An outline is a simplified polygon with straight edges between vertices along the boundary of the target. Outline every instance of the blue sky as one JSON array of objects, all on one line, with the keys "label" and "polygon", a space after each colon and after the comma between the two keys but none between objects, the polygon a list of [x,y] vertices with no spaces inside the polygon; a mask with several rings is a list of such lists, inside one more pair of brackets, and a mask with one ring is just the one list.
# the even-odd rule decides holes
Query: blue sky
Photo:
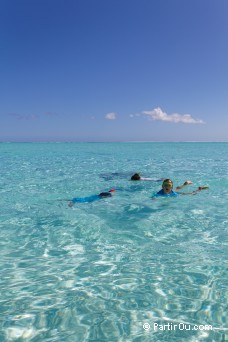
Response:
[{"label": "blue sky", "polygon": [[228,141],[228,0],[53,0],[0,0],[0,141]]}]

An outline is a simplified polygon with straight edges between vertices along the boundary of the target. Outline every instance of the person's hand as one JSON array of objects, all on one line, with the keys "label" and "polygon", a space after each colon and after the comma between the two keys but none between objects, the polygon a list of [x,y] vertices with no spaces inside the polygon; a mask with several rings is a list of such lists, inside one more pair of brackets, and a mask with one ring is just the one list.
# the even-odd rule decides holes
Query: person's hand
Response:
[{"label": "person's hand", "polygon": [[188,180],[184,183],[184,185],[193,184],[192,181]]},{"label": "person's hand", "polygon": [[198,189],[199,191],[203,190],[208,189],[208,186],[199,186]]}]

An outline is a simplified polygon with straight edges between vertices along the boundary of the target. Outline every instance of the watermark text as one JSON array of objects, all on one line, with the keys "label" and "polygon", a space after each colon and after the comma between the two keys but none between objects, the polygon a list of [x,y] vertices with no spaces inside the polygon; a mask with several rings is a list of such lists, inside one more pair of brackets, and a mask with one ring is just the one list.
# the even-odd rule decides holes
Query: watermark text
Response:
[{"label": "watermark text", "polygon": [[178,324],[170,323],[163,324],[159,324],[155,322],[155,323],[152,324],[146,323],[143,324],[143,329],[146,331],[148,331],[152,329],[154,331],[173,331],[177,330],[194,331],[209,331],[213,330],[213,329],[212,325],[200,325],[185,323],[182,322]]}]

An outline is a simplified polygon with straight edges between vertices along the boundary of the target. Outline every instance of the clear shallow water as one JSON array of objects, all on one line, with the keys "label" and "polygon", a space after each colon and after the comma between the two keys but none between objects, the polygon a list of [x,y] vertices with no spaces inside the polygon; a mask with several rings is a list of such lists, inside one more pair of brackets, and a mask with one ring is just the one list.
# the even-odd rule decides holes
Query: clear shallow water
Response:
[{"label": "clear shallow water", "polygon": [[[225,341],[228,337],[227,326],[227,235],[228,143],[47,143],[1,143],[0,148],[1,176],[0,195],[0,341],[60,341],[135,341]],[[189,178],[195,184],[187,187],[186,191],[195,189],[200,185],[209,185],[210,189],[193,196],[182,196],[178,198],[151,200],[151,195],[162,187],[160,182],[129,182],[130,175],[138,171],[145,177],[171,178],[177,186]],[[70,209],[64,199],[93,195],[112,188],[117,190],[114,196],[97,202],[76,204]],[[154,330],[154,324],[181,323],[191,324],[191,330]],[[213,325],[213,331],[193,330],[194,325]],[[150,330],[143,330],[144,323],[150,324]]]}]

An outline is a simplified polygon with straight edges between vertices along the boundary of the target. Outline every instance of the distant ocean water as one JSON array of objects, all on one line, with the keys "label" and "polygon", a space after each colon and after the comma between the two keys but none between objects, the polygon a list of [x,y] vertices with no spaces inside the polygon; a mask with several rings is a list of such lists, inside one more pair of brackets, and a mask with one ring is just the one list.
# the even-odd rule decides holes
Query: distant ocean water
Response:
[{"label": "distant ocean water", "polygon": [[[227,263],[228,143],[0,143],[0,209],[0,341],[64,342],[99,341],[115,342],[120,341],[146,342],[153,341],[228,341],[227,306]],[[143,177],[171,178],[176,186],[189,179],[195,183],[182,190],[191,191],[202,185],[208,185],[209,189],[195,195],[151,200],[151,195],[161,189],[161,182],[146,181],[133,182],[128,179],[135,172],[140,172]],[[111,189],[117,189],[113,197],[91,203],[77,203],[69,209],[67,199],[92,195]],[[205,325],[214,327],[210,331]]]}]

